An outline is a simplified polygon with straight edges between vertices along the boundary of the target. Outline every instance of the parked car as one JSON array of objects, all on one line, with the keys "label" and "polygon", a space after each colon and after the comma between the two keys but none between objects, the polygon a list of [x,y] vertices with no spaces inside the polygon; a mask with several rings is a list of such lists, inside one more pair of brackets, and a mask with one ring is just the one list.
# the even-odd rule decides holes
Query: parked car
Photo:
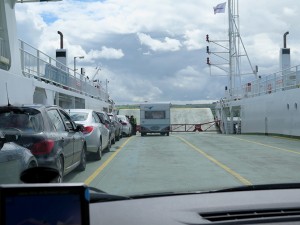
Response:
[{"label": "parked car", "polygon": [[36,159],[32,154],[29,149],[27,149],[5,138],[5,134],[0,131],[0,172],[1,170],[0,177],[0,184],[12,184],[21,183],[20,178],[20,174],[26,169],[33,167],[37,167],[38,163]]},{"label": "parked car", "polygon": [[117,116],[116,115],[112,113],[108,113],[108,115],[110,119],[113,124],[115,132],[116,141],[119,141],[122,136],[122,125],[119,120]]},{"label": "parked car", "polygon": [[127,117],[124,115],[117,115],[117,118],[118,116],[120,122],[122,125],[122,135],[127,136],[131,136],[132,132],[132,126],[129,121]]},{"label": "parked car", "polygon": [[82,133],[82,125],[76,125],[71,119],[67,112],[58,106],[52,106],[34,105],[26,106],[4,106],[0,107],[0,130],[5,132],[6,137],[12,136],[12,137],[16,136],[16,143],[26,148],[30,149],[31,153],[36,157],[39,166],[51,167],[57,169],[59,172],[58,182],[62,182],[63,176],[70,172],[76,168],[82,171],[86,169],[86,142]]},{"label": "parked car", "polygon": [[97,113],[97,114],[99,117],[101,121],[101,123],[103,123],[106,127],[107,128],[109,129],[110,133],[110,140],[112,144],[115,144],[116,137],[115,136],[115,130],[114,126],[111,121],[107,113],[102,111],[98,112]]},{"label": "parked car", "polygon": [[71,109],[67,110],[70,115],[72,120],[77,124],[82,124],[84,127],[83,133],[87,144],[87,153],[91,155],[94,159],[99,160],[103,157],[102,156],[103,149],[109,150],[111,146],[111,144],[109,135],[109,129],[104,126],[101,122],[99,117],[94,110],[88,109]]}]

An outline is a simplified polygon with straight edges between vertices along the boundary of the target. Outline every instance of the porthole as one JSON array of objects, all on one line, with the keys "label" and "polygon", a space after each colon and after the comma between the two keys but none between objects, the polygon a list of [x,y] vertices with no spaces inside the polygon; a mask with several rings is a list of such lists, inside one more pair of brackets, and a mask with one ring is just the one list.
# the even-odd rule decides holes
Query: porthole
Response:
[{"label": "porthole", "polygon": [[295,109],[297,109],[297,103],[294,104]]},{"label": "porthole", "polygon": [[287,108],[289,111],[289,104],[287,104]]}]

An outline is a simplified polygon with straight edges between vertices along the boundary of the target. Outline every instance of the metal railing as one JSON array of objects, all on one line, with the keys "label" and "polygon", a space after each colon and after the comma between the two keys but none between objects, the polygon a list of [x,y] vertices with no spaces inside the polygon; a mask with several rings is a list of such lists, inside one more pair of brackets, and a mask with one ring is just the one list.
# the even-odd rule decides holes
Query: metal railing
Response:
[{"label": "metal railing", "polygon": [[300,88],[300,65],[298,65],[285,70],[274,73],[263,78],[259,78],[253,81],[248,82],[238,89],[233,90],[231,99],[227,92],[226,100],[229,101],[233,99],[249,98],[273,93],[297,88]]},{"label": "metal railing", "polygon": [[20,40],[21,65],[24,76],[32,77],[43,82],[58,86],[64,89],[68,90],[88,96],[97,99],[108,101],[109,97],[105,90],[100,83],[91,81],[85,77],[81,74],[73,72],[75,71],[69,68],[65,65],[54,59],[30,45]]}]

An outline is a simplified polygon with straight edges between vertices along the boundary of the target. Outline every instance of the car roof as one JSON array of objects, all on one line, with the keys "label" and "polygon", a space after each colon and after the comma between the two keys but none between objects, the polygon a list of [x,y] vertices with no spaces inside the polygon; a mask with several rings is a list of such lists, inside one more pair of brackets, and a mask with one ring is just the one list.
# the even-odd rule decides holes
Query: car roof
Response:
[{"label": "car roof", "polygon": [[73,112],[92,112],[95,110],[89,109],[66,109],[67,112],[70,112],[68,111]]}]

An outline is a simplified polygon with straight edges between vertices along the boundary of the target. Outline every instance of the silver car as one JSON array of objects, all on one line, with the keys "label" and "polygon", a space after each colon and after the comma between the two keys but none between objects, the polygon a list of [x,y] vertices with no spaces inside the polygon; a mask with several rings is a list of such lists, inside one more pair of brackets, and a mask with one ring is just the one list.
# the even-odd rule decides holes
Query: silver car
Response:
[{"label": "silver car", "polygon": [[38,166],[38,163],[36,159],[32,154],[29,149],[23,147],[5,138],[3,134],[2,135],[0,131],[0,171],[2,171],[0,174],[0,184],[21,183],[20,178],[21,172],[29,168]]},{"label": "silver car", "polygon": [[84,126],[84,128],[83,132],[87,145],[87,153],[92,156],[95,160],[99,160],[102,158],[102,154],[104,149],[108,151],[110,150],[111,144],[109,137],[109,131],[101,122],[99,117],[96,113],[96,112],[90,109],[70,109],[66,111],[68,111],[72,119],[76,124],[80,124]]},{"label": "silver car", "polygon": [[131,136],[132,132],[132,126],[129,121],[127,117],[124,115],[117,115],[118,118],[122,125],[122,135],[127,136]]},{"label": "silver car", "polygon": [[115,114],[111,113],[107,113],[107,114],[109,117],[114,127],[115,133],[115,140],[118,141],[119,141],[122,136],[122,125],[119,120],[117,116]]}]

